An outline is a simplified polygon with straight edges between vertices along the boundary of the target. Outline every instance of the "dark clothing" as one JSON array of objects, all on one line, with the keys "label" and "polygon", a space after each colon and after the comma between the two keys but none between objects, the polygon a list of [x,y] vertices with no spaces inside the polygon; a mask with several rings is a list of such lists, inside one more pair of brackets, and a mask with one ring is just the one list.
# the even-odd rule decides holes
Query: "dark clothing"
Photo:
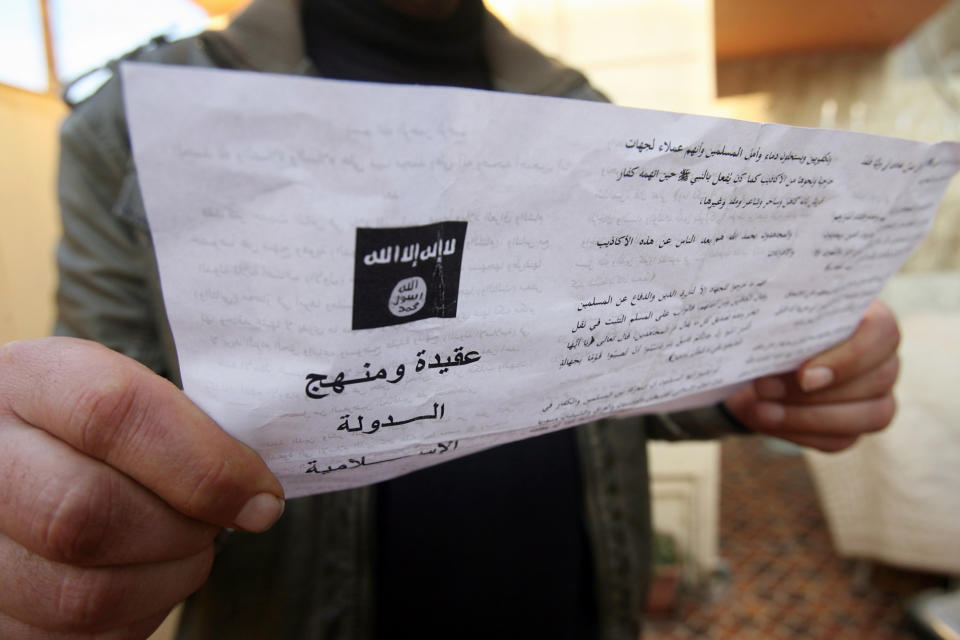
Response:
[{"label": "dark clothing", "polygon": [[583,518],[582,489],[574,431],[567,430],[502,446],[413,473],[380,485],[377,495],[376,627],[378,639],[396,638],[402,629],[425,638],[540,638],[586,640],[598,636],[591,556]]},{"label": "dark clothing", "polygon": [[[374,626],[378,638],[396,638],[398,633],[434,637],[480,638],[537,635],[580,640],[596,636],[590,555],[585,533],[576,441],[572,431],[561,432],[496,448],[384,482],[376,487],[376,538]],[[374,0],[311,0],[302,4],[305,50],[321,76],[340,79],[456,86],[485,89],[491,88],[482,44],[483,5],[476,0],[462,1],[452,15],[442,20],[418,19],[399,13]]]},{"label": "dark clothing", "polygon": [[377,0],[310,0],[302,4],[305,50],[321,76],[331,78],[396,83],[457,86],[485,89],[491,88],[483,46],[483,4],[477,0],[466,0],[460,3],[452,16],[442,20],[428,20],[411,17],[386,7]]}]

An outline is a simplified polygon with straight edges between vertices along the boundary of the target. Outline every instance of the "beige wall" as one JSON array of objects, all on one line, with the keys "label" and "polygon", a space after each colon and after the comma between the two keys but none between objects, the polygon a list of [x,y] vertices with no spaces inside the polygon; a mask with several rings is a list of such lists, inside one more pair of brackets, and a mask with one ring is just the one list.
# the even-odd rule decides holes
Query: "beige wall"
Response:
[{"label": "beige wall", "polygon": [[0,85],[0,344],[11,340],[46,335],[51,331],[53,315],[53,294],[55,285],[54,252],[59,229],[55,190],[58,125],[67,110],[56,97],[37,95]]},{"label": "beige wall", "polygon": [[713,0],[485,0],[486,5],[496,12],[516,32],[542,50],[584,71],[594,84],[619,105],[700,113],[709,112],[714,96]]},{"label": "beige wall", "polygon": [[715,23],[716,53],[719,60],[779,55],[788,53],[882,49],[902,41],[918,26],[946,4],[946,0],[809,0],[803,2],[771,2],[767,0],[715,0]]}]

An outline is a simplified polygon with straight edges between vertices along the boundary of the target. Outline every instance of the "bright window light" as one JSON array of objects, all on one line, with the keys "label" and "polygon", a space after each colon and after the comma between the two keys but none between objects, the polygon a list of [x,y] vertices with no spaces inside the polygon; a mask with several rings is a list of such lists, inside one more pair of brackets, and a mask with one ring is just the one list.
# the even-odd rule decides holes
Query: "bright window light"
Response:
[{"label": "bright window light", "polygon": [[0,82],[32,91],[43,92],[48,91],[48,83],[40,4],[35,0],[0,0]]},{"label": "bright window light", "polygon": [[63,82],[67,82],[114,59],[159,35],[174,39],[197,33],[205,28],[208,18],[204,10],[189,0],[152,0],[148,2],[132,2],[128,0],[50,0],[51,21],[58,77]]}]

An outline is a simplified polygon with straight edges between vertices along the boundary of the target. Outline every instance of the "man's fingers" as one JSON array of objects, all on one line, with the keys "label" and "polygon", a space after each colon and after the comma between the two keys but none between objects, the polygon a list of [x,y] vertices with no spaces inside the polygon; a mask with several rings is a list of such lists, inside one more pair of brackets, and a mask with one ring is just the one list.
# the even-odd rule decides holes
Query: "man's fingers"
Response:
[{"label": "man's fingers", "polygon": [[899,359],[896,352],[900,337],[895,318],[885,305],[876,301],[871,304],[853,335],[842,343],[808,361],[796,372],[759,379],[741,389],[725,401],[726,409],[746,426],[754,430],[826,451],[839,451],[852,445],[861,434],[878,431],[886,427],[893,418],[896,406],[892,390],[899,371]]},{"label": "man's fingers", "polygon": [[206,579],[212,565],[214,554],[212,546],[191,557],[163,563],[117,567],[82,568],[53,562],[30,553],[5,536],[0,536],[0,611],[26,625],[55,632],[78,632],[95,633],[133,624],[145,618],[162,615],[201,586]]},{"label": "man's fingers", "polygon": [[254,451],[229,436],[173,385],[132,360],[91,342],[62,337],[8,344],[0,348],[0,368],[8,373],[0,381],[0,414],[13,415],[67,443],[87,455],[126,473],[179,511],[190,517],[219,525],[258,531],[268,528],[282,512],[282,487]]},{"label": "man's fingers", "polygon": [[160,626],[169,613],[165,612],[133,623],[124,627],[93,635],[79,632],[59,632],[46,630],[32,626],[0,613],[0,638],[22,640],[132,640],[140,638],[146,639]]},{"label": "man's fingers", "polygon": [[900,363],[898,355],[895,353],[877,367],[844,382],[815,392],[806,392],[801,389],[795,373],[784,374],[777,376],[758,379],[754,383],[758,397],[763,399],[776,401],[787,404],[824,404],[868,399],[881,397],[890,392],[898,376]]},{"label": "man's fingers", "polygon": [[899,330],[894,316],[888,307],[881,302],[875,300],[867,309],[855,332],[849,339],[806,362],[797,372],[797,381],[801,389],[807,392],[817,391],[847,381],[884,363],[896,352],[900,339]]},{"label": "man's fingers", "polygon": [[[786,407],[779,403],[759,399],[753,384],[742,388],[726,400],[726,408],[746,426],[755,431],[787,440],[799,445],[818,449],[827,452],[841,451],[854,444],[861,433],[850,433],[838,432],[838,426],[828,421],[838,419],[843,420],[849,417],[845,412],[829,411],[826,415],[821,412],[825,409],[833,409],[833,406],[821,406],[818,418],[827,420],[819,423],[814,419],[806,420],[804,425],[797,431],[797,411],[811,407],[809,405],[793,408],[789,415]],[[845,432],[850,425],[841,423],[840,430]],[[809,430],[811,424],[816,424],[817,433]]]},{"label": "man's fingers", "polygon": [[821,436],[805,434],[784,433],[777,436],[780,438],[802,446],[817,449],[824,452],[831,453],[842,451],[853,445],[859,438],[859,436]]},{"label": "man's fingers", "polygon": [[45,432],[27,425],[11,423],[0,418],[0,450],[4,451],[4,463],[0,471],[0,531],[30,551],[51,560],[77,565],[115,565],[166,561],[193,555],[211,544],[220,528],[192,519],[180,513],[125,475],[101,462],[91,459]]},{"label": "man's fingers", "polygon": [[793,405],[764,401],[738,406],[736,415],[754,430],[778,436],[782,434],[802,434],[826,436],[853,436],[878,431],[886,427],[895,415],[896,403],[891,393],[880,398],[868,400],[842,403],[815,405]]}]

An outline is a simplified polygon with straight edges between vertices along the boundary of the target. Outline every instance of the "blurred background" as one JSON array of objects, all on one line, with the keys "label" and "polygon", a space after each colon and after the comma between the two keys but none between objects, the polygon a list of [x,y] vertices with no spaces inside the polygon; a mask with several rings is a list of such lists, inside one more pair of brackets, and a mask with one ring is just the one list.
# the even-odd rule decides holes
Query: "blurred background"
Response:
[{"label": "blurred background", "polygon": [[[907,610],[911,602],[917,617],[925,614],[917,595],[953,588],[960,573],[960,268],[960,181],[954,180],[941,206],[930,235],[883,294],[900,315],[904,335],[899,417],[891,428],[840,455],[816,455],[758,438],[731,439],[724,442],[652,446],[652,464],[658,577],[645,638],[786,638],[873,639],[921,637]],[[803,3],[762,0],[487,0],[488,7],[537,47],[580,68],[617,104],[765,121],[843,129],[929,141],[960,140],[960,0],[809,0]],[[61,96],[68,85],[72,101],[80,100],[104,82],[99,66],[154,37],[178,38],[225,25],[245,1],[0,0],[0,342],[47,335],[52,325],[55,279],[53,259],[59,224],[55,196],[58,124],[68,111]],[[940,627],[941,638],[960,638],[960,628]],[[156,637],[169,637],[169,624]]]}]

